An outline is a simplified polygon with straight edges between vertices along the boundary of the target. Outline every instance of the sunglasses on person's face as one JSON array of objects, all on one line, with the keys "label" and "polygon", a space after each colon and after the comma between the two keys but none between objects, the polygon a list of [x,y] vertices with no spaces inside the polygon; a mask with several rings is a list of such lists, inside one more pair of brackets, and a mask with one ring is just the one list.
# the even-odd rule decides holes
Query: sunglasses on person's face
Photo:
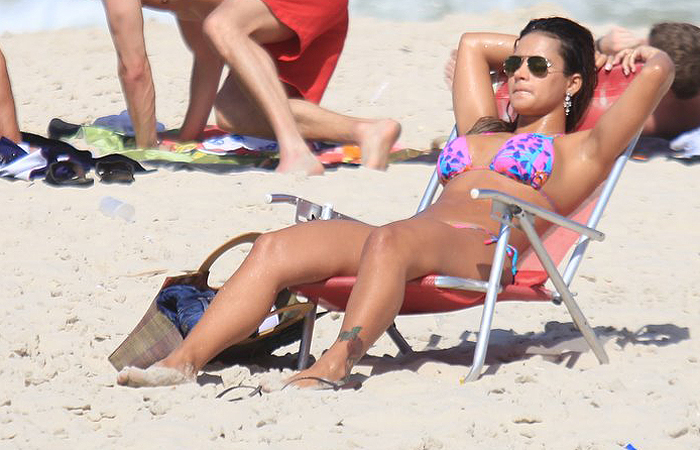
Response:
[{"label": "sunglasses on person's face", "polygon": [[510,77],[520,68],[524,60],[526,60],[528,68],[532,75],[541,78],[545,77],[548,73],[552,63],[543,56],[524,56],[513,55],[506,58],[503,63],[503,69],[506,75]]}]

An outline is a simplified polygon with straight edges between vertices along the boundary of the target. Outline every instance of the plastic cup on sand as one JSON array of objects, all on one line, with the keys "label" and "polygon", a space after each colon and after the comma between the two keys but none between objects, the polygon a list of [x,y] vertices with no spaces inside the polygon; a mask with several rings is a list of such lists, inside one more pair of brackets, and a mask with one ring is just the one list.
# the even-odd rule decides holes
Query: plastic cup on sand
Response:
[{"label": "plastic cup on sand", "polygon": [[134,222],[135,212],[135,208],[131,205],[115,198],[110,196],[105,196],[100,201],[99,210],[105,215],[112,218],[120,218],[130,223]]}]

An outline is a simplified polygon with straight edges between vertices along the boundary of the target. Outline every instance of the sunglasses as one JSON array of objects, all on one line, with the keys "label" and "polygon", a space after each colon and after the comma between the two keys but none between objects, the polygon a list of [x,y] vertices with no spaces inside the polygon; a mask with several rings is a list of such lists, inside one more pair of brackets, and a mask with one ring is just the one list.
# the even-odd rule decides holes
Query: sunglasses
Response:
[{"label": "sunglasses", "polygon": [[510,77],[522,66],[523,60],[526,60],[528,68],[531,74],[539,78],[544,78],[549,72],[549,68],[553,65],[549,60],[542,56],[526,56],[526,57],[515,55],[511,55],[504,60],[503,65],[503,69],[506,75]]}]

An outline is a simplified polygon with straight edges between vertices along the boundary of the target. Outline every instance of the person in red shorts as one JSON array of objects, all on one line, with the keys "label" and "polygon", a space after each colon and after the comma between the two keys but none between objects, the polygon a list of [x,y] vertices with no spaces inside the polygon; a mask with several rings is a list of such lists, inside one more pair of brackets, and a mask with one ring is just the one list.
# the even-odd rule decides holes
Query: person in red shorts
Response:
[{"label": "person in red shorts", "polygon": [[9,78],[6,66],[6,62],[2,51],[0,51],[0,137],[5,137],[18,144],[21,140],[21,137],[16,115],[16,111]]},{"label": "person in red shorts", "polygon": [[[136,134],[137,145],[142,148],[157,147],[154,86],[144,40],[142,6],[175,13],[182,36],[193,55],[189,105],[177,139],[187,141],[200,137],[213,106],[219,127],[233,133],[276,138],[280,149],[279,172],[301,172],[311,175],[323,173],[323,167],[310,151],[306,139],[358,144],[362,151],[362,163],[369,168],[386,169],[389,151],[400,135],[400,124],[390,119],[364,119],[345,116],[322,108],[318,105],[336,65],[344,44],[348,25],[347,0],[102,0],[119,61],[119,76]],[[220,90],[219,83],[224,65],[230,72]]]}]

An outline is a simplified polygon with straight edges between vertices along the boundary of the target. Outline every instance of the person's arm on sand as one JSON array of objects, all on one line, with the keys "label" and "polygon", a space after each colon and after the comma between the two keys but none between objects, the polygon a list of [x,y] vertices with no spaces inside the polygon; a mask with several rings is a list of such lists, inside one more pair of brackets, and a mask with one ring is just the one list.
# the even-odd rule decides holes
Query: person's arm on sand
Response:
[{"label": "person's arm on sand", "polygon": [[190,85],[190,92],[188,109],[178,137],[182,141],[189,141],[199,138],[206,124],[215,100],[223,67],[223,61],[209,43],[203,34],[201,22],[194,22],[179,20],[179,25],[183,38],[193,54],[193,64]]},{"label": "person's arm on sand", "polygon": [[150,65],[146,52],[143,28],[142,6],[140,0],[103,0],[111,33],[118,59],[118,73],[136,136],[136,143],[139,148],[148,148],[155,147],[157,143],[155,109],[155,93]]},{"label": "person's arm on sand", "polygon": [[516,36],[503,34],[489,33],[466,33],[461,36],[455,64],[455,73],[452,93],[455,116],[459,135],[465,134],[479,118],[486,116],[497,117],[497,110],[489,73],[491,70],[500,71],[505,58],[513,53]]},{"label": "person's arm on sand", "polygon": [[6,66],[6,62],[2,51],[0,51],[0,136],[3,136],[17,143],[21,141],[21,137],[16,116],[16,111],[9,78]]}]

